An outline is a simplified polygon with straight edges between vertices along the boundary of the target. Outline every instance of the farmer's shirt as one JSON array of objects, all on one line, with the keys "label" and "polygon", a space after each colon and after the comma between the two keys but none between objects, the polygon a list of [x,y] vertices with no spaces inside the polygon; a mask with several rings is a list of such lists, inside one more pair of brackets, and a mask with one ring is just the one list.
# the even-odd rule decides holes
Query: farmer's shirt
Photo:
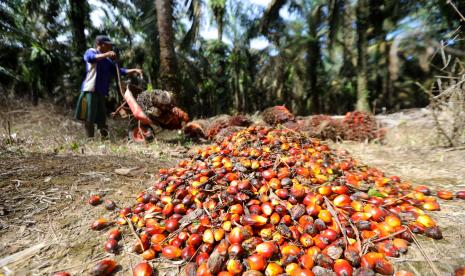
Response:
[{"label": "farmer's shirt", "polygon": [[[102,59],[97,61],[95,56],[102,53],[96,49],[90,48],[85,52],[84,56],[84,60],[86,63],[86,77],[82,85],[81,91],[86,92],[96,92],[104,96],[108,96],[110,82],[112,77],[116,75],[116,66],[114,62],[109,58]],[[127,72],[127,68],[120,68],[120,74],[124,76]]]}]

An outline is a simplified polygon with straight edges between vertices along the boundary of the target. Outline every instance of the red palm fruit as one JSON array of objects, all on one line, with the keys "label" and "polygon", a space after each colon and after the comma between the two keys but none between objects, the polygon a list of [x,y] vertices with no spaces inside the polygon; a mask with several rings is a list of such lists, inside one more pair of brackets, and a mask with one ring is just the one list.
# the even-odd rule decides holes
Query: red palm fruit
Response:
[{"label": "red palm fruit", "polygon": [[436,226],[436,224],[434,220],[430,217],[427,215],[421,215],[417,217],[416,221],[426,227],[431,227]]},{"label": "red palm fruit", "polygon": [[392,264],[387,260],[383,258],[375,261],[374,270],[377,273],[384,275],[391,275],[394,273],[394,269]]},{"label": "red palm fruit", "polygon": [[250,205],[249,209],[249,213],[252,214],[260,215],[261,213],[261,207],[258,205]]},{"label": "red palm fruit", "polygon": [[151,247],[154,251],[159,252],[163,251],[162,250],[161,242],[164,240],[165,240],[166,236],[163,234],[155,234],[151,237],[151,241],[152,245]]},{"label": "red palm fruit", "polygon": [[111,275],[111,273],[116,269],[117,263],[113,260],[109,259],[105,259],[103,260],[98,262],[92,269],[90,273],[92,275],[98,276],[102,276]]},{"label": "red palm fruit", "polygon": [[262,172],[262,177],[266,180],[268,181],[271,180],[271,179],[276,177],[276,172],[272,171],[274,170],[269,169]]},{"label": "red palm fruit", "polygon": [[272,237],[272,241],[276,243],[277,245],[281,245],[285,240],[284,236],[278,232],[274,232],[276,233],[273,233]]},{"label": "red palm fruit", "polygon": [[310,193],[306,195],[303,200],[302,203],[307,206],[313,203],[316,203],[316,198],[314,194],[315,193]]},{"label": "red palm fruit", "polygon": [[228,272],[232,273],[234,275],[240,275],[243,270],[243,269],[242,265],[240,261],[235,259],[229,259],[226,264],[226,269],[227,267]]},{"label": "red palm fruit", "polygon": [[300,199],[304,197],[305,195],[305,191],[304,186],[299,184],[296,184],[292,186],[290,190],[290,195],[296,198],[296,199]]},{"label": "red palm fruit", "polygon": [[212,230],[210,229],[206,229],[203,234],[202,238],[203,242],[210,244],[213,244],[215,241],[214,235]]},{"label": "red palm fruit", "polygon": [[409,244],[409,242],[404,239],[396,238],[392,240],[393,245],[399,250],[399,252],[403,253],[407,252]]},{"label": "red palm fruit", "polygon": [[334,264],[333,269],[337,276],[351,276],[353,272],[353,268],[351,264],[348,261],[344,259],[337,259],[339,260],[335,260]]},{"label": "red palm fruit", "polygon": [[335,230],[331,229],[327,229],[320,232],[320,235],[326,238],[327,238],[330,243],[334,241],[338,238],[339,235]]},{"label": "red palm fruit", "polygon": [[175,246],[169,245],[162,248],[162,254],[165,258],[170,259],[176,259],[180,257],[181,257],[182,252],[180,248]]},{"label": "red palm fruit", "polygon": [[270,202],[264,202],[261,206],[261,210],[264,215],[268,217],[269,216],[273,214],[274,207],[273,206]]},{"label": "red palm fruit", "polygon": [[366,221],[370,219],[371,218],[371,214],[370,213],[362,212],[355,212],[351,217],[352,221],[355,222],[362,221]]},{"label": "red palm fruit", "polygon": [[225,235],[225,231],[221,228],[218,228],[213,231],[215,241],[219,241],[223,239]]},{"label": "red palm fruit", "polygon": [[268,183],[268,184],[271,189],[276,190],[281,188],[281,181],[277,178],[272,178]]},{"label": "red palm fruit", "polygon": [[111,224],[111,223],[106,220],[107,219],[101,218],[96,220],[92,223],[91,228],[93,230],[101,230],[105,228]]},{"label": "red palm fruit", "polygon": [[287,265],[286,266],[285,270],[286,274],[291,275],[298,275],[301,269],[299,265],[296,263],[291,263]]},{"label": "red palm fruit", "polygon": [[322,221],[326,223],[330,223],[332,221],[332,217],[331,213],[327,210],[321,210],[318,215],[318,218],[322,220]]},{"label": "red palm fruit", "polygon": [[117,241],[114,239],[108,239],[105,244],[104,247],[105,251],[109,252],[110,253],[115,253],[117,249],[118,245]]},{"label": "red palm fruit", "polygon": [[420,185],[414,188],[414,190],[418,192],[420,192],[426,195],[430,195],[431,193],[430,189],[426,186],[424,185]]},{"label": "red palm fruit", "polygon": [[322,186],[318,188],[318,193],[324,196],[327,196],[331,194],[332,193],[332,189],[331,186]]},{"label": "red palm fruit", "polygon": [[316,216],[321,210],[321,206],[315,203],[311,203],[308,205],[306,205],[306,213],[311,216]]},{"label": "red palm fruit", "polygon": [[436,211],[440,210],[440,206],[438,202],[434,201],[430,201],[426,202],[422,204],[422,208],[429,211]]},{"label": "red palm fruit", "polygon": [[268,240],[272,238],[272,235],[275,230],[274,227],[267,227],[262,229],[261,229],[259,233],[259,236],[264,239],[266,239]]},{"label": "red palm fruit", "polygon": [[141,255],[144,260],[151,260],[155,258],[156,253],[153,249],[149,248],[149,249],[144,251]]},{"label": "red palm fruit", "polygon": [[313,239],[311,235],[307,233],[305,233],[301,235],[299,240],[303,247],[307,248],[312,246],[313,244]]},{"label": "red palm fruit", "polygon": [[165,229],[169,232],[171,233],[177,230],[179,226],[179,224],[178,220],[174,219],[167,219],[165,222]]},{"label": "red palm fruit", "polygon": [[400,218],[396,215],[392,214],[394,215],[389,215],[385,217],[384,221],[389,225],[394,228],[400,226],[401,226],[401,222]]},{"label": "red palm fruit", "polygon": [[230,213],[235,214],[237,214],[242,215],[244,212],[242,204],[235,204],[230,207]]},{"label": "red palm fruit", "polygon": [[361,231],[361,237],[364,239],[368,239],[373,237],[377,235],[377,233],[373,231],[368,230],[365,230]]},{"label": "red palm fruit", "polygon": [[[384,211],[380,208],[376,206],[372,206],[368,209],[367,213],[368,211],[371,215],[371,218],[376,221],[378,222],[382,220],[383,219],[385,215],[385,211]],[[365,209],[367,209],[366,207]]]},{"label": "red palm fruit", "polygon": [[175,204],[174,211],[176,214],[180,214],[182,215],[186,214],[186,208],[184,204],[181,203],[176,205]]},{"label": "red palm fruit", "polygon": [[266,224],[267,224],[268,220],[266,217],[255,214],[251,214],[250,216],[245,215],[241,217],[241,224],[243,225],[258,226],[262,226]]},{"label": "red palm fruit", "polygon": [[205,262],[200,265],[199,266],[197,269],[196,276],[209,276],[213,275],[209,270],[207,264],[207,262]]},{"label": "red palm fruit", "polygon": [[102,201],[101,202],[101,197],[98,195],[93,195],[89,198],[88,202],[90,205],[95,206],[99,205]]},{"label": "red palm fruit", "polygon": [[460,199],[465,199],[465,191],[460,191],[456,192],[456,197]]},{"label": "red palm fruit", "polygon": [[183,245],[183,241],[176,236],[177,237],[172,238],[169,242],[169,245],[173,245],[179,247],[181,247]]},{"label": "red palm fruit", "polygon": [[194,248],[198,248],[201,245],[202,241],[202,237],[198,234],[191,234],[191,236],[187,239],[186,243],[189,247],[190,246]]},{"label": "red palm fruit", "polygon": [[306,225],[310,223],[313,224],[314,220],[313,217],[312,217],[308,215],[304,215],[300,217],[298,221],[300,226],[302,226],[304,229]]},{"label": "red palm fruit", "polygon": [[394,276],[416,276],[411,272],[409,272],[404,270],[400,270],[401,271],[397,271],[395,274],[394,272]]},{"label": "red palm fruit", "polygon": [[307,254],[304,254],[299,257],[299,264],[304,268],[308,269],[312,269],[314,265],[313,256],[311,256]]},{"label": "red palm fruit", "polygon": [[239,190],[237,186],[233,186],[231,185],[229,186],[228,186],[227,190],[226,190],[228,194],[232,195],[236,195],[237,194]]},{"label": "red palm fruit", "polygon": [[373,269],[375,265],[376,262],[384,259],[384,257],[382,253],[370,252],[368,253],[367,253],[361,257],[361,267],[363,267]]},{"label": "red palm fruit", "polygon": [[416,221],[413,221],[408,224],[409,229],[414,233],[416,234],[420,234],[424,233],[424,232],[426,228],[424,225]]},{"label": "red palm fruit", "polygon": [[114,239],[118,241],[121,239],[121,233],[119,229],[114,229],[109,232],[108,237],[110,239]]},{"label": "red palm fruit", "polygon": [[168,217],[172,215],[174,211],[174,205],[170,202],[168,203],[163,207],[162,214],[166,217]]},{"label": "red palm fruit", "polygon": [[351,206],[354,210],[358,212],[362,212],[364,207],[364,205],[361,201],[355,200],[351,202]]},{"label": "red palm fruit", "polygon": [[377,224],[377,229],[373,230],[376,231],[377,231],[378,235],[383,236],[387,236],[392,233],[393,233],[395,228],[389,225],[389,224],[385,222],[381,222]]},{"label": "red palm fruit", "polygon": [[267,259],[270,258],[278,252],[278,247],[272,242],[264,242],[256,246],[256,252],[261,255]]},{"label": "red palm fruit", "polygon": [[198,250],[201,252],[211,253],[213,251],[214,245],[209,243],[203,243],[199,248]]},{"label": "red palm fruit", "polygon": [[228,236],[228,239],[231,244],[240,243],[246,239],[248,239],[250,236],[249,232],[247,231],[242,227],[239,227],[237,226],[233,228]]},{"label": "red palm fruit", "polygon": [[187,246],[181,251],[181,258],[184,260],[188,261],[192,259],[196,252],[196,251],[193,247]]},{"label": "red palm fruit", "polygon": [[437,191],[437,196],[442,199],[446,200],[450,200],[453,199],[453,193],[449,191],[441,190],[439,191]]},{"label": "red palm fruit", "polygon": [[298,246],[291,244],[287,244],[281,248],[281,255],[298,255],[301,251],[301,250]]},{"label": "red palm fruit", "polygon": [[202,264],[207,262],[209,258],[210,257],[208,253],[204,252],[201,252],[197,254],[196,259],[196,263],[199,267]]},{"label": "red palm fruit", "polygon": [[332,192],[340,195],[347,194],[349,190],[347,186],[332,186],[331,188]]},{"label": "red palm fruit", "polygon": [[316,246],[311,246],[313,247],[308,248],[306,252],[306,254],[312,257],[313,258],[318,254],[322,251],[321,250],[320,248]]},{"label": "red palm fruit", "polygon": [[228,271],[221,271],[216,275],[219,276],[234,276],[234,274]]},{"label": "red palm fruit", "polygon": [[257,254],[253,254],[247,258],[246,261],[248,265],[248,268],[252,270],[262,271],[263,270],[266,268],[266,260],[263,255]]},{"label": "red palm fruit", "polygon": [[464,276],[465,274],[465,266],[463,267],[462,267],[455,269],[454,274],[455,272],[455,276]]},{"label": "red palm fruit", "polygon": [[284,225],[288,226],[292,225],[293,222],[291,216],[289,215],[285,215],[281,218],[280,223],[286,224]]},{"label": "red palm fruit", "polygon": [[279,198],[284,200],[288,198],[289,197],[289,193],[288,189],[282,188],[281,189],[277,189],[275,192],[276,194]]},{"label": "red palm fruit", "polygon": [[280,222],[281,218],[279,214],[275,212],[275,213],[272,214],[270,218],[270,223],[274,225],[276,225]]},{"label": "red palm fruit", "polygon": [[383,241],[385,242],[380,242],[376,244],[376,248],[379,253],[382,253],[390,257],[399,257],[399,250],[395,247],[393,243],[389,241]]},{"label": "red palm fruit", "polygon": [[276,263],[274,262],[272,262],[268,264],[265,271],[265,275],[270,276],[276,276],[284,273],[284,271],[282,267]]},{"label": "red palm fruit", "polygon": [[333,201],[333,202],[336,207],[340,207],[349,205],[351,204],[351,200],[349,196],[345,194],[341,194],[341,195],[336,196]]},{"label": "red palm fruit", "polygon": [[310,176],[310,172],[307,168],[301,167],[297,167],[296,170],[296,174],[304,177],[308,177]]},{"label": "red palm fruit", "polygon": [[228,253],[231,258],[239,258],[244,254],[244,250],[240,244],[231,244],[228,249]]}]

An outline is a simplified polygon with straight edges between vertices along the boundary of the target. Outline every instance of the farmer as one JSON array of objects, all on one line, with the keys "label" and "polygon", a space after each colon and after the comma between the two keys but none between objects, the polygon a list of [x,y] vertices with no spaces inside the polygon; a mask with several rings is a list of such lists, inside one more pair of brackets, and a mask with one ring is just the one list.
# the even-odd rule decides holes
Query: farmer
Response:
[{"label": "farmer", "polygon": [[[117,74],[116,69],[116,65],[114,61],[116,54],[113,50],[113,42],[106,36],[100,35],[95,38],[95,48],[91,48],[86,51],[84,55],[84,60],[86,64],[86,77],[82,85],[81,92],[78,101],[75,115],[76,119],[81,120],[85,122],[85,128],[87,137],[94,137],[94,124],[96,124],[103,138],[108,137],[108,129],[106,123],[106,106],[105,99],[108,95],[111,78]],[[142,69],[133,69],[119,68],[120,75],[123,75],[136,73],[142,75]]]}]

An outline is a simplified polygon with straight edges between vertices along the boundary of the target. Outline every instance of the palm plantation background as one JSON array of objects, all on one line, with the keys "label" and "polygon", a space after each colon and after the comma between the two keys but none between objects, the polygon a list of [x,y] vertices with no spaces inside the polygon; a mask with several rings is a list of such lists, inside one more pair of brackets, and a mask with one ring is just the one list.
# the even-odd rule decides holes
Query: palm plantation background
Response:
[{"label": "palm plantation background", "polygon": [[[41,98],[52,100],[57,104],[73,107],[85,72],[81,54],[92,45],[96,34],[108,34],[117,44],[121,54],[120,63],[125,66],[143,68],[150,87],[176,91],[180,105],[193,117],[204,117],[224,113],[251,113],[276,104],[284,104],[297,115],[322,113],[341,114],[354,109],[377,112],[424,106],[428,105],[428,97],[415,82],[429,88],[442,72],[444,57],[436,50],[447,43],[448,54],[463,59],[465,43],[461,39],[461,31],[465,26],[459,15],[447,0],[420,1],[398,0],[286,0],[256,1],[209,0],[124,0],[87,1],[59,0],[12,0],[0,2],[0,88],[3,96],[29,98],[35,103]],[[207,38],[199,33],[211,24],[218,33],[214,38]],[[465,1],[456,1],[455,6],[459,11],[465,10]],[[99,22],[91,22],[91,13],[99,10]],[[258,38],[265,47],[253,46]],[[115,88],[112,96],[115,103],[117,95]]]}]

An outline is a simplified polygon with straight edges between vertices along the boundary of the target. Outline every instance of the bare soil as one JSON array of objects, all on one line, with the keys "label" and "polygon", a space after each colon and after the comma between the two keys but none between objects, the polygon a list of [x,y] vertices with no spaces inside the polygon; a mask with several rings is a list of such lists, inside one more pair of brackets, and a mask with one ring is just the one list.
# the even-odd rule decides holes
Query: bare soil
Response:
[{"label": "bare soil", "polygon": [[[73,275],[86,275],[97,260],[109,257],[116,259],[120,265],[117,275],[127,275],[140,258],[129,250],[135,239],[126,227],[121,252],[115,257],[103,251],[104,235],[110,228],[100,231],[90,231],[90,224],[99,217],[113,219],[117,213],[106,210],[103,205],[93,207],[86,202],[91,194],[100,194],[105,199],[114,200],[120,208],[132,205],[137,193],[149,187],[159,168],[172,166],[185,155],[188,149],[197,146],[182,140],[177,132],[162,132],[153,144],[141,145],[128,143],[126,139],[126,121],[110,120],[111,140],[102,142],[99,138],[86,139],[81,125],[71,119],[71,115],[59,110],[49,103],[34,107],[15,104],[0,109],[0,263],[8,257],[36,245],[44,245],[30,254],[14,260],[0,267],[0,275],[49,275],[54,272],[66,270]],[[446,149],[436,146],[430,118],[426,110],[413,110],[407,112],[377,117],[389,128],[385,144],[344,142],[330,143],[332,147],[348,149],[361,162],[380,168],[388,175],[396,175],[415,184],[425,184],[434,189],[465,190],[465,149]],[[430,213],[439,222],[445,239],[438,241],[418,236],[423,248],[442,274],[450,276],[456,267],[465,266],[465,220],[464,201],[440,201],[442,211]],[[418,275],[433,275],[432,270],[416,246],[412,245],[407,254],[393,261],[398,269],[402,268],[414,272]],[[164,266],[160,274],[179,275],[179,268]],[[123,168],[138,168],[133,175],[121,175],[114,171]]]}]

